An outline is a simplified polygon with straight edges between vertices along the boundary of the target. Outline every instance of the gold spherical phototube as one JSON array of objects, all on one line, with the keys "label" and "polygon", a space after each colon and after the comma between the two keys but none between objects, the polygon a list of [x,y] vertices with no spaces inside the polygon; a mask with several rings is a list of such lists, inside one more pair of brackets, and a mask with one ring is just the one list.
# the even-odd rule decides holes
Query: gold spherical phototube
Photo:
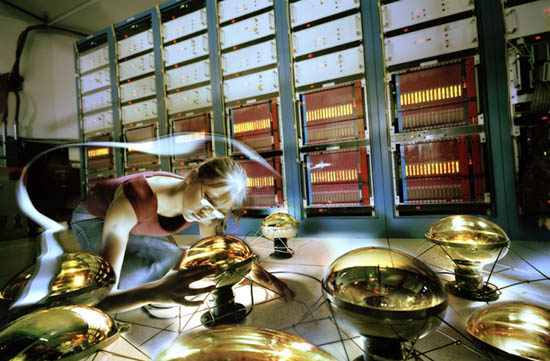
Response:
[{"label": "gold spherical phototube", "polygon": [[417,259],[405,253],[393,249],[378,247],[368,247],[354,250],[339,257],[330,265],[324,276],[322,285],[324,293],[336,317],[355,330],[365,338],[365,361],[373,360],[377,357],[394,360],[403,360],[406,355],[402,342],[421,338],[439,327],[445,315],[447,306],[447,296],[437,275],[427,266]]},{"label": "gold spherical phototube", "polygon": [[433,243],[441,256],[450,258],[454,264],[455,281],[446,284],[447,290],[453,294],[468,299],[480,301],[494,301],[500,296],[495,286],[483,281],[482,269],[485,265],[492,264],[506,255],[510,241],[504,230],[494,223],[478,217],[463,215],[456,215],[444,218],[432,224],[425,236],[427,240]]},{"label": "gold spherical phototube", "polygon": [[82,359],[107,346],[117,339],[120,333],[125,331],[124,327],[117,324],[109,315],[98,309],[86,306],[71,305],[55,307],[31,312],[9,323],[0,330],[0,352],[2,359],[24,361],[58,360],[67,361],[74,361]]},{"label": "gold spherical phototube", "polygon": [[271,254],[271,257],[281,259],[291,258],[295,252],[287,246],[288,240],[295,237],[298,231],[298,226],[299,224],[296,219],[287,213],[277,212],[266,217],[261,224],[261,230],[264,237],[274,241],[274,253]]},{"label": "gold spherical phototube", "polygon": [[483,307],[472,314],[467,321],[467,331],[475,340],[492,353],[507,360],[523,361],[527,360],[546,361],[550,360],[550,310],[532,304],[521,302],[502,302]]},{"label": "gold spherical phototube", "polygon": [[303,338],[278,331],[239,326],[219,326],[210,329],[185,333],[181,335],[171,344],[165,347],[155,361],[197,361],[210,360],[214,361],[222,360],[257,361],[336,361],[336,359]]},{"label": "gold spherical phototube", "polygon": [[239,238],[229,235],[208,237],[200,240],[187,250],[180,266],[181,269],[190,269],[202,266],[216,267],[218,271],[210,278],[204,280],[211,280],[216,283],[216,288],[211,294],[210,301],[214,304],[213,308],[202,315],[201,321],[207,328],[222,324],[231,324],[241,322],[247,314],[244,306],[234,302],[233,285],[238,283],[250,272],[255,256],[247,244]]}]

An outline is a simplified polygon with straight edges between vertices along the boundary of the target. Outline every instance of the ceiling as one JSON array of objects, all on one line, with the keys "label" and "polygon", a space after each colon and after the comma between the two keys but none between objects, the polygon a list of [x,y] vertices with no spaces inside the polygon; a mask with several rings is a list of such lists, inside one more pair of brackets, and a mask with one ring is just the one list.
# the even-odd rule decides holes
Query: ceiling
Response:
[{"label": "ceiling", "polygon": [[33,20],[39,23],[39,21],[31,16],[15,8],[12,4],[26,11],[43,18],[47,17],[49,25],[53,25],[81,32],[87,34],[91,34],[139,13],[152,8],[168,1],[156,0],[41,0],[0,0],[0,14],[10,17],[14,17],[27,20]]}]

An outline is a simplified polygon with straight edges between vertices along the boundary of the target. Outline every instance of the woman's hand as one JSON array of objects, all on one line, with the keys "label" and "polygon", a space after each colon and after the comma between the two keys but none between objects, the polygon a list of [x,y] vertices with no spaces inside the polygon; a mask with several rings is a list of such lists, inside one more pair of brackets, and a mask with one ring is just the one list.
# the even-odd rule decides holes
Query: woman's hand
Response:
[{"label": "woman's hand", "polygon": [[204,293],[212,292],[216,288],[215,285],[199,288],[191,288],[190,284],[212,274],[216,273],[216,268],[208,266],[204,266],[191,269],[185,269],[170,273],[152,285],[151,290],[154,302],[165,303],[178,303],[187,306],[196,306],[202,304],[204,301],[190,301],[184,297],[198,295]]},{"label": "woman's hand", "polygon": [[284,302],[288,302],[292,301],[295,296],[295,292],[289,288],[287,284],[276,277],[263,268],[259,263],[253,262],[252,266],[251,275],[252,280],[262,286],[271,290],[281,296]]},{"label": "woman's hand", "polygon": [[178,303],[187,306],[194,306],[202,304],[203,301],[189,301],[185,297],[213,291],[215,286],[211,286],[200,288],[191,288],[190,284],[216,272],[216,269],[209,266],[177,271],[169,274],[157,281],[145,284],[135,288],[111,293],[99,303],[95,307],[111,314],[137,308],[152,303]]}]

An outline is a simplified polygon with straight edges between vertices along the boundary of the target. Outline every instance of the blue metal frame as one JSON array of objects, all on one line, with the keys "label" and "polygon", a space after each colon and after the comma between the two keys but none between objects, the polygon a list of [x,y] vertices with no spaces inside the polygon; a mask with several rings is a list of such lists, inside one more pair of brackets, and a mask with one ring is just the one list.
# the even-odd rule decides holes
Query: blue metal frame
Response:
[{"label": "blue metal frame", "polygon": [[299,162],[297,140],[295,130],[295,101],[293,89],[293,82],[291,70],[291,58],[288,17],[288,3],[284,0],[274,0],[274,6],[278,67],[280,96],[282,132],[284,141],[283,148],[283,154],[285,173],[284,183],[286,186],[289,213],[299,221],[303,219],[302,198],[302,189],[299,181],[300,177],[300,166]]},{"label": "blue metal frame", "polygon": [[[153,46],[155,66],[155,73],[157,109],[157,121],[159,132],[159,136],[169,134],[169,130],[166,106],[165,102],[166,96],[166,90],[164,78],[164,65],[162,53],[162,38],[160,28],[160,11],[158,6],[151,10],[151,16],[153,35]],[[170,157],[166,156],[161,156],[161,170],[166,171],[170,171]]]},{"label": "blue metal frame", "polygon": [[[118,75],[116,44],[116,40],[114,34],[114,27],[112,26],[108,32],[109,55],[111,60],[110,63],[111,91],[111,96],[113,108],[112,110],[113,122],[113,135],[114,141],[122,141],[121,129],[121,125],[119,109],[118,78],[117,73]],[[114,148],[115,176],[118,177],[123,176],[122,149],[118,148]]]},{"label": "blue metal frame", "polygon": [[[224,116],[224,102],[222,84],[220,61],[219,36],[219,29],[217,11],[217,0],[206,0],[209,52],[211,79],[212,102],[213,108],[212,133],[218,135],[225,136]],[[226,144],[222,141],[214,141],[214,156],[223,156],[227,155]]]},{"label": "blue metal frame", "polygon": [[407,183],[406,170],[405,150],[403,145],[400,150],[401,170],[402,186],[403,188],[402,193],[403,197],[403,201],[406,205],[408,202]]},{"label": "blue metal frame", "polygon": [[[408,202],[407,185],[406,172],[406,168],[405,151],[403,145],[400,150],[401,174],[402,183],[403,191],[402,190],[403,197],[403,201],[406,205]],[[400,87],[396,87],[395,91],[396,91],[397,112],[398,120],[398,132],[403,132],[402,115],[401,101],[400,94]],[[400,81],[398,73],[395,77],[395,81],[398,85]]]},{"label": "blue metal frame", "polygon": [[[398,125],[398,132],[403,132],[402,116],[402,112],[400,98],[400,87],[396,87],[396,93],[397,105]],[[399,78],[399,74],[398,73],[395,77],[395,81],[398,85],[400,80]]]},{"label": "blue metal frame", "polygon": [[300,97],[301,106],[300,107],[301,114],[303,114],[302,125],[303,132],[302,136],[304,140],[304,144],[308,144],[307,120],[307,118],[306,103],[305,98],[302,94]]},{"label": "blue metal frame", "polygon": [[[77,114],[78,122],[77,126],[78,132],[78,137],[82,143],[84,139],[82,128],[82,124],[83,118],[81,112],[81,103],[79,75],[79,60],[77,46],[76,42],[73,47],[74,60],[75,78],[75,82],[77,98]],[[86,159],[86,153],[84,147],[79,147],[80,161],[81,165],[79,171],[80,177],[80,191],[82,195],[85,194],[86,184],[86,177],[85,172],[86,168],[82,166],[83,161]]]},{"label": "blue metal frame", "polygon": [[[306,170],[306,176],[307,186],[310,191],[312,189],[311,178],[311,172],[310,168],[306,166],[305,168]],[[308,204],[312,204],[313,202],[312,193],[311,191],[307,193],[308,200]],[[306,165],[308,161],[309,163],[309,159],[307,154],[305,157]]]}]

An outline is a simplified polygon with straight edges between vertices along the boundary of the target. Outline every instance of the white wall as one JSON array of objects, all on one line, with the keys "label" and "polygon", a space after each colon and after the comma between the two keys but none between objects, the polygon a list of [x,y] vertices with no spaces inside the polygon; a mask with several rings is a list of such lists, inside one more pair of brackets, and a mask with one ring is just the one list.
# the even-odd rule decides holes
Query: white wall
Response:
[{"label": "white wall", "polygon": [[[76,98],[73,45],[80,37],[66,33],[50,32],[35,30],[29,33],[21,59],[20,66],[20,73],[24,80],[23,89],[20,93],[21,99],[21,106],[19,116],[19,136],[26,138],[51,139],[78,139]],[[0,73],[8,73],[14,64],[17,38],[26,27],[35,23],[3,8],[0,12],[0,42],[2,50],[0,57]],[[9,99],[9,118],[8,135],[12,136],[15,111],[15,95],[11,93]]]}]

